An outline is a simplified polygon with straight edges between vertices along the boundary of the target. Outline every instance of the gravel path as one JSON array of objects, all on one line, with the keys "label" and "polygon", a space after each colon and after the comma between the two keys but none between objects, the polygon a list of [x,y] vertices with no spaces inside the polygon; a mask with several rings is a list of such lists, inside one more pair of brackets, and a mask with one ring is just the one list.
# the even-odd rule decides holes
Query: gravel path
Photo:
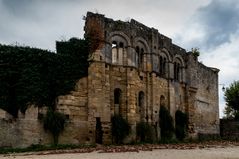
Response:
[{"label": "gravel path", "polygon": [[210,144],[191,144],[169,145],[147,145],[125,146],[97,146],[96,148],[88,149],[61,150],[52,151],[34,152],[15,154],[0,155],[0,159],[239,159],[239,148],[238,143],[217,143]]},{"label": "gravel path", "polygon": [[29,155],[25,156],[25,155],[22,156],[16,155],[0,156],[0,158],[7,159],[239,159],[239,147],[237,146],[238,147],[220,148],[199,149],[183,150],[169,149],[165,149],[149,151],[130,152],[110,153],[99,153],[96,151],[89,153],[74,153],[61,154],[39,155]]}]

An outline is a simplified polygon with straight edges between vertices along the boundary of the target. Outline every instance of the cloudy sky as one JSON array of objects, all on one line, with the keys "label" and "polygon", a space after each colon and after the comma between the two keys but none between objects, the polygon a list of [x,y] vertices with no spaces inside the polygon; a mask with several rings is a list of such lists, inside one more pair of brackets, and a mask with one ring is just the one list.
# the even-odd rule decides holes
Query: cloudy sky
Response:
[{"label": "cloudy sky", "polygon": [[[238,0],[146,0],[56,0],[0,0],[0,43],[14,45],[23,45],[41,48],[55,51],[55,40],[67,40],[72,37],[82,38],[84,22],[82,19],[86,12],[90,11],[104,14],[108,17],[118,20],[127,20],[131,18],[141,22],[150,27],[153,27],[159,30],[159,32],[173,39],[174,43],[190,51],[192,47],[199,47],[201,53],[199,61],[208,66],[215,67],[220,69],[219,78],[219,83],[224,84],[226,87],[235,80],[239,80],[239,5]],[[222,85],[220,85],[220,116],[223,116],[222,111],[225,104],[223,98]]]}]

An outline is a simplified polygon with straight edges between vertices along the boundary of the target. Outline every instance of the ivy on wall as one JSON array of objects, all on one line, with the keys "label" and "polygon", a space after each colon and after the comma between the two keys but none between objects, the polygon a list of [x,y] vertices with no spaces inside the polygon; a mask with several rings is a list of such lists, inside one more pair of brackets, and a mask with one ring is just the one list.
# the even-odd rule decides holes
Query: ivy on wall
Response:
[{"label": "ivy on wall", "polygon": [[44,106],[55,108],[56,100],[57,96],[67,94],[74,89],[76,81],[85,76],[87,76],[89,63],[88,64],[89,48],[88,41],[86,40],[73,38],[68,41],[56,43],[57,53],[50,52],[50,51],[27,47],[0,45],[0,107],[15,117],[17,117],[19,110],[24,113],[29,105]]}]

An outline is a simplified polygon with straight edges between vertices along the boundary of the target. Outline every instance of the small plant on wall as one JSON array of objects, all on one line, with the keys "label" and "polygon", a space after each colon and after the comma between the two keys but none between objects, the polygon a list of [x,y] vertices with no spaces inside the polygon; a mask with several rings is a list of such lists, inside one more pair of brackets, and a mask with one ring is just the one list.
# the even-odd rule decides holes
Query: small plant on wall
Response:
[{"label": "small plant on wall", "polygon": [[50,132],[52,134],[54,142],[54,145],[56,145],[58,144],[58,140],[60,133],[64,130],[66,121],[66,119],[65,115],[59,112],[54,111],[52,108],[48,108],[48,110],[46,114],[43,118],[43,122],[44,128],[45,130]]},{"label": "small plant on wall", "polygon": [[200,56],[200,53],[199,48],[192,48],[191,51],[193,56],[196,57]]}]

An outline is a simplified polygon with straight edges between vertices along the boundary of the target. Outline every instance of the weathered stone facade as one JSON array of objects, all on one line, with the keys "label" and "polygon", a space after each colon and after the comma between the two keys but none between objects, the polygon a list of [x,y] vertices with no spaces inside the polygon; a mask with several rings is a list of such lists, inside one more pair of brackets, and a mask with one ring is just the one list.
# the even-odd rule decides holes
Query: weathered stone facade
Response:
[{"label": "weathered stone facade", "polygon": [[[85,31],[87,35],[94,36],[99,42],[98,46],[92,57],[92,62],[89,68],[88,85],[88,121],[94,123],[97,117],[105,124],[110,124],[110,117],[115,113],[119,113],[125,117],[133,127],[140,121],[147,121],[153,125],[158,125],[158,120],[160,105],[164,105],[169,109],[172,117],[178,109],[188,113],[190,122],[189,130],[191,136],[196,137],[198,133],[215,134],[219,134],[218,90],[218,69],[206,67],[198,61],[196,56],[189,52],[172,43],[171,39],[159,33],[156,29],[147,27],[133,19],[129,22],[116,21],[104,17],[104,15],[88,13],[86,19]],[[102,130],[105,132],[104,137],[108,136],[108,131]],[[95,123],[90,129],[94,132]]]},{"label": "weathered stone facade", "polygon": [[[204,134],[219,134],[218,86],[218,69],[207,67],[198,61],[196,56],[182,48],[172,43],[171,39],[159,33],[156,29],[148,27],[132,19],[130,22],[115,21],[100,14],[96,14],[88,12],[86,17],[85,26],[85,35],[93,37],[94,41],[93,45],[94,51],[90,58],[90,65],[88,69],[88,77],[79,80],[76,85],[76,89],[68,95],[59,97],[58,100],[57,110],[67,115],[69,119],[64,132],[60,136],[59,142],[63,144],[95,143],[97,139],[97,124],[101,124],[103,135],[103,143],[111,143],[112,139],[111,134],[111,116],[114,114],[121,114],[130,124],[133,132],[135,132],[136,123],[142,121],[146,121],[155,126],[158,126],[160,106],[163,105],[169,109],[174,118],[176,110],[180,110],[189,114],[189,136],[196,137],[198,133]],[[40,140],[38,134],[36,141],[31,144],[41,144],[48,142]],[[135,140],[135,134],[132,134],[129,140]],[[44,137],[45,140],[50,140]]]}]

